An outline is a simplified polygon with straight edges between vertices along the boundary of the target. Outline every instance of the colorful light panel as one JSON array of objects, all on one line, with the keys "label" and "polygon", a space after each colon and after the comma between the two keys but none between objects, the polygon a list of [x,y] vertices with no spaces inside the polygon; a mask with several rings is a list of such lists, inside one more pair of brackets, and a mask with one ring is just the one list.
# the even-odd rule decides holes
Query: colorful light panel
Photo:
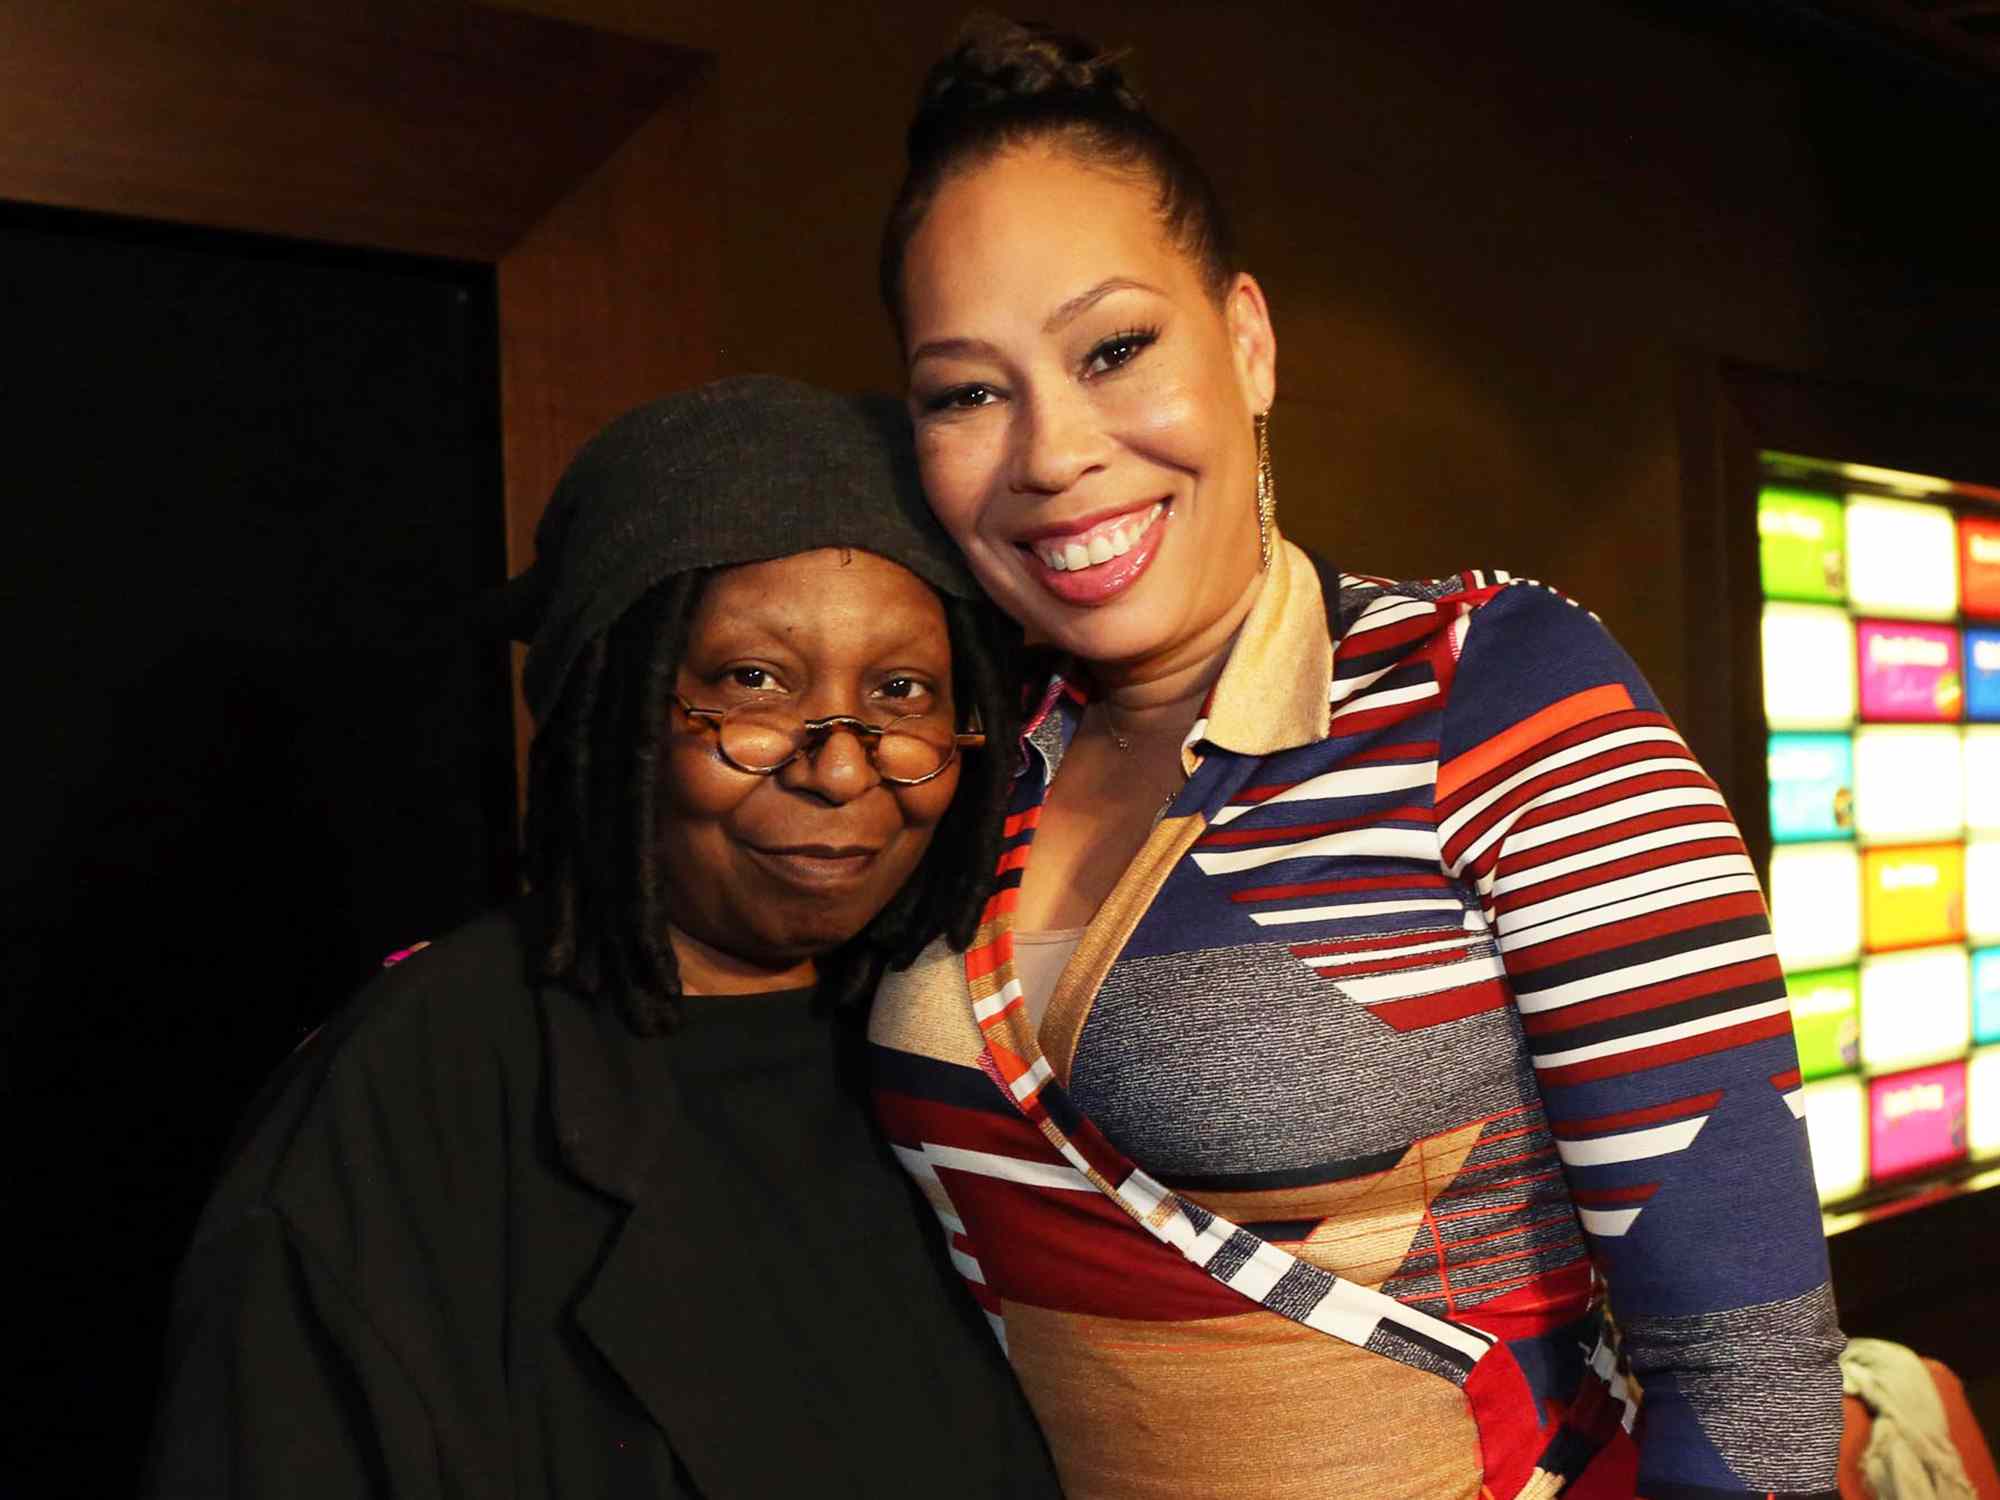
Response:
[{"label": "colorful light panel", "polygon": [[2000,728],[1972,727],[1964,731],[1964,784],[1965,822],[1968,831],[2000,833]]},{"label": "colorful light panel", "polygon": [[1863,1083],[1852,1075],[1804,1085],[1803,1095],[1810,1153],[1820,1202],[1826,1203],[1852,1196],[1868,1184],[1868,1100]]},{"label": "colorful light panel", "polygon": [[1961,945],[1867,958],[1861,968],[1861,1059],[1869,1073],[1896,1071],[1964,1054],[1971,1044],[1970,967],[1967,952]]},{"label": "colorful light panel", "polygon": [[1857,622],[1860,708],[1863,718],[1888,722],[1956,722],[1960,716],[1964,697],[1959,632],[1953,627],[1871,620]]},{"label": "colorful light panel", "polygon": [[1853,745],[1856,832],[1870,843],[1933,840],[1958,835],[1964,828],[1965,767],[1961,732],[1954,728],[1864,727],[1855,733]]},{"label": "colorful light panel", "polygon": [[1965,883],[1964,912],[1967,937],[1975,944],[2000,942],[2000,839],[1976,839],[1966,844],[1964,859]]},{"label": "colorful light panel", "polygon": [[1769,453],[1758,505],[1771,859],[1767,889],[1789,996],[1821,1201],[1964,1161],[1969,1127],[1979,1151],[2000,1159],[2000,507],[1995,494],[1940,479]]},{"label": "colorful light panel", "polygon": [[1964,940],[1966,928],[1966,847],[1952,843],[1868,850],[1863,857],[1864,944],[1871,952]]},{"label": "colorful light panel", "polygon": [[1838,603],[1846,598],[1845,554],[1846,506],[1836,497],[1769,485],[1760,492],[1758,513],[1762,585],[1767,597]]},{"label": "colorful light panel", "polygon": [[1781,963],[1787,972],[1812,971],[1852,963],[1860,951],[1862,928],[1861,869],[1857,851],[1849,844],[1789,845],[1775,849],[1771,859],[1770,902],[1775,940]]},{"label": "colorful light panel", "polygon": [[1965,614],[1974,617],[2000,619],[2000,517],[1966,515],[1959,519],[1962,608]]},{"label": "colorful light panel", "polygon": [[2000,1047],[1974,1052],[1967,1063],[1968,1125],[1968,1148],[1971,1155],[1979,1159],[2000,1154]]},{"label": "colorful light panel", "polygon": [[1869,1080],[1869,1161],[1872,1178],[1879,1180],[1952,1162],[1966,1154],[1966,1065],[1963,1059]]},{"label": "colorful light panel", "polygon": [[1775,730],[1844,728],[1854,720],[1856,701],[1854,626],[1848,614],[1836,608],[1772,603],[1763,609],[1762,634],[1765,712],[1768,726]]},{"label": "colorful light panel", "polygon": [[1810,1080],[1853,1070],[1860,1063],[1861,1001],[1859,970],[1851,967],[1787,977],[1787,984],[1802,1075]]},{"label": "colorful light panel", "polygon": [[1991,948],[1971,954],[1971,978],[1974,1040],[1979,1043],[2000,1042],[2000,948]]},{"label": "colorful light panel", "polygon": [[1767,761],[1772,838],[1783,843],[1848,837],[1853,831],[1854,746],[1850,735],[1793,733],[1770,735]]},{"label": "colorful light panel", "polygon": [[1966,710],[1968,718],[1977,721],[2000,721],[2000,628],[1972,628],[1965,631],[1964,648]]},{"label": "colorful light panel", "polygon": [[1958,615],[1958,532],[1953,512],[1942,505],[1859,496],[1849,497],[1846,518],[1848,599],[1857,611],[1916,619],[1945,620]]}]

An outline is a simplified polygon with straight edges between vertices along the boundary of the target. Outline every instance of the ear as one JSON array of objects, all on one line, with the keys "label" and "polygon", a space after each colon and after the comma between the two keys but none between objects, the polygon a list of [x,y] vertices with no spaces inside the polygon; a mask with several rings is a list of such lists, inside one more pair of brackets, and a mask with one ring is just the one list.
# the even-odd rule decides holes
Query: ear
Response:
[{"label": "ear", "polygon": [[1223,312],[1241,386],[1252,412],[1268,411],[1275,397],[1275,336],[1264,295],[1257,281],[1245,271],[1234,276],[1223,302]]}]

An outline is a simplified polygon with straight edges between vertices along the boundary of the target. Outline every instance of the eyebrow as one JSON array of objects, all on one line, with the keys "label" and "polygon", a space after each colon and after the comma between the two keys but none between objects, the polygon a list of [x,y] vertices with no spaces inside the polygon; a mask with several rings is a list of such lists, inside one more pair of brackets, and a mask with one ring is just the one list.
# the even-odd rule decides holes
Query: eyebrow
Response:
[{"label": "eyebrow", "polygon": [[[1114,275],[1067,300],[1052,312],[1041,327],[1044,335],[1057,332],[1109,295],[1122,290],[1138,290],[1160,294],[1158,288],[1136,279]],[[910,352],[909,361],[913,366],[926,358],[945,356],[996,356],[999,352],[996,346],[985,340],[967,337],[956,337],[927,341]]]}]

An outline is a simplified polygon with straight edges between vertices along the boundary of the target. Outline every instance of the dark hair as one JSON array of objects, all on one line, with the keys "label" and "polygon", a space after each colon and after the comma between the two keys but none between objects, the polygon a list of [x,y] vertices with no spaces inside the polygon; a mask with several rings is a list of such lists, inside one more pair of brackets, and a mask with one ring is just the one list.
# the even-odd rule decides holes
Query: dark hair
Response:
[{"label": "dark hair", "polygon": [[[531,746],[525,860],[528,882],[545,903],[543,940],[534,960],[538,976],[594,999],[614,999],[629,1026],[642,1036],[669,1031],[678,1018],[681,984],[666,925],[674,873],[659,867],[655,825],[660,729],[705,583],[716,569],[694,569],[659,582],[582,653]],[[989,606],[939,594],[950,638],[955,696],[962,717],[972,710],[988,737],[987,748],[965,754],[959,790],[912,878],[866,929],[822,966],[827,991],[837,1003],[850,1003],[870,992],[885,966],[905,967],[940,933],[962,948],[969,944],[994,881],[1019,729],[1017,631]]]},{"label": "dark hair", "polygon": [[1012,21],[978,12],[964,22],[956,47],[929,70],[907,138],[907,172],[885,225],[879,267],[881,295],[900,336],[903,330],[901,279],[907,245],[947,179],[1012,147],[1048,140],[1092,167],[1149,179],[1156,190],[1158,214],[1165,232],[1193,259],[1218,297],[1240,266],[1233,232],[1210,179],[1186,145],[1152,116],[1111,52],[1040,23]]}]

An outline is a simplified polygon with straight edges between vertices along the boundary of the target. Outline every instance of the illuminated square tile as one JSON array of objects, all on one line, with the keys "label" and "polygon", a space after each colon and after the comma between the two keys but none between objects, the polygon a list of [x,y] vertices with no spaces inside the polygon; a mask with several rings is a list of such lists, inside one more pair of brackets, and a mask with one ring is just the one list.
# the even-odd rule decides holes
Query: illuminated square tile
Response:
[{"label": "illuminated square tile", "polygon": [[1855,611],[1904,618],[1945,620],[1957,616],[1959,599],[1959,540],[1955,516],[1948,507],[1925,503],[1853,495],[1847,506],[1848,596]]}]

